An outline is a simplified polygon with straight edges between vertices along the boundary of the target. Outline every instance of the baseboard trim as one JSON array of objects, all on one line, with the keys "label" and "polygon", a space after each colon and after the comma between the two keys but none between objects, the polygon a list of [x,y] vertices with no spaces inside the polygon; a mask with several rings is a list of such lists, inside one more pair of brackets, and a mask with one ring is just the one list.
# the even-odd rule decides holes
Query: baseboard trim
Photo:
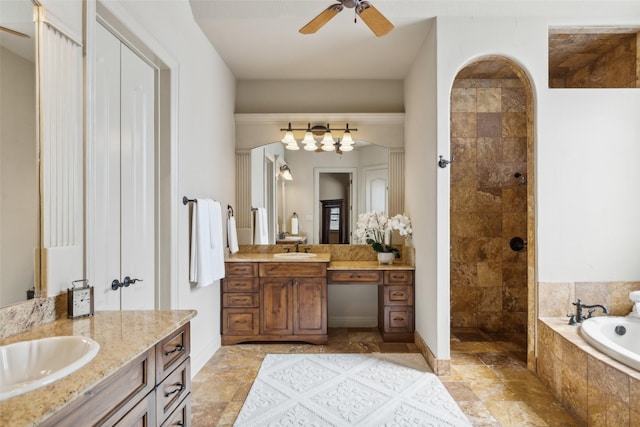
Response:
[{"label": "baseboard trim", "polygon": [[431,350],[424,340],[416,330],[415,335],[415,343],[418,348],[425,359],[433,371],[437,376],[451,376],[451,359],[437,359]]}]

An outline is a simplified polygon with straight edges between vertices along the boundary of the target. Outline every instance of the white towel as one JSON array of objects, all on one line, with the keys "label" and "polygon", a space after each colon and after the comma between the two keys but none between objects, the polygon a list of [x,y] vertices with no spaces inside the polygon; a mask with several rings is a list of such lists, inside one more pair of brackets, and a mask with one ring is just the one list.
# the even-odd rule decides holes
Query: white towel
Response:
[{"label": "white towel", "polygon": [[235,253],[239,251],[237,232],[235,217],[232,216],[228,218],[227,227],[227,234],[229,249],[231,254]]},{"label": "white towel", "polygon": [[268,244],[268,232],[267,215],[266,208],[261,207],[256,209],[255,214],[254,241],[254,244]]},{"label": "white towel", "polygon": [[202,287],[210,285],[216,280],[224,277],[224,252],[222,234],[221,208],[220,203],[209,199],[198,199],[193,209],[192,223],[191,244],[190,281],[196,283],[198,287]]}]

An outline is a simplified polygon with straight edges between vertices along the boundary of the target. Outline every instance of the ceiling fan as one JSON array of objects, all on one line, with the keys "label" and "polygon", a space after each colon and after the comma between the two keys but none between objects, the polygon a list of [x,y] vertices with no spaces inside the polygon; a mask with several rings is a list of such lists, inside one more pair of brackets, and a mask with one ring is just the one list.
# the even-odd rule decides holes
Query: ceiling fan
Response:
[{"label": "ceiling fan", "polygon": [[354,8],[356,16],[355,23],[359,15],[364,22],[374,33],[378,37],[388,34],[395,26],[375,8],[369,1],[353,0],[338,0],[339,2],[328,7],[298,31],[303,34],[311,34],[316,32],[335,16],[345,8]]}]

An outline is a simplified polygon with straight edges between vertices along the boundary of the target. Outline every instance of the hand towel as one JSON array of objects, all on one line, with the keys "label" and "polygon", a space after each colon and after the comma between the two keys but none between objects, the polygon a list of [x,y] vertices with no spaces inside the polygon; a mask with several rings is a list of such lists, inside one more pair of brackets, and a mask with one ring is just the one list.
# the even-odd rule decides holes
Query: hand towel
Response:
[{"label": "hand towel", "polygon": [[267,215],[266,208],[261,207],[256,210],[254,219],[255,223],[254,232],[254,244],[268,244],[268,232]]},{"label": "hand towel", "polygon": [[232,216],[228,218],[227,227],[227,234],[229,249],[231,254],[235,253],[239,251],[237,232],[235,217]]},{"label": "hand towel", "polygon": [[224,277],[224,257],[222,233],[221,208],[219,203],[209,199],[198,199],[193,208],[191,242],[190,281],[196,283],[198,287],[202,287],[210,285],[216,280]]}]

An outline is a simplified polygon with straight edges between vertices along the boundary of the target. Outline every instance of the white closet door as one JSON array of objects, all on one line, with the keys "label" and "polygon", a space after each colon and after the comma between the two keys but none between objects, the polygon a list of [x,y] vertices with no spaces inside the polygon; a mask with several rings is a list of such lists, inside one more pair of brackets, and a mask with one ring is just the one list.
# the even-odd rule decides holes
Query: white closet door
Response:
[{"label": "white closet door", "polygon": [[121,169],[120,152],[120,41],[99,24],[96,28],[96,134],[94,150],[96,158],[94,170],[95,178],[95,204],[93,211],[95,226],[95,237],[94,246],[95,260],[91,260],[94,273],[93,278],[95,305],[95,310],[120,310],[120,291],[113,291],[110,286],[113,279],[121,280],[120,271],[121,257],[120,246],[121,212],[120,191],[120,173]]},{"label": "white closet door", "polygon": [[121,304],[122,310],[143,309],[153,309],[155,304],[154,251],[155,246],[154,233],[154,75],[153,69],[123,44],[121,50],[121,180],[121,275],[143,280],[123,289]]},{"label": "white closet door", "polygon": [[[153,309],[155,305],[154,248],[154,70],[101,25],[96,25],[97,50],[96,85],[95,205],[94,209],[95,227],[95,259],[93,263],[96,310],[110,310]],[[143,280],[114,291],[110,287],[113,280],[123,281],[125,276]]]}]

